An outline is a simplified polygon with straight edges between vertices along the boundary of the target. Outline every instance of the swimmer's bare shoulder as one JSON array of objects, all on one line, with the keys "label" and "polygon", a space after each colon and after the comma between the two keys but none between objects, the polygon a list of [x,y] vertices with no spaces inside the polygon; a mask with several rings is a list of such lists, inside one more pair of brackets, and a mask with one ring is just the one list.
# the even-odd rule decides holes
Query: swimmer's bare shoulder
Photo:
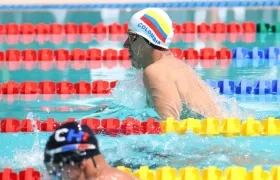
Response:
[{"label": "swimmer's bare shoulder", "polygon": [[170,73],[175,70],[171,67],[169,66],[173,66],[171,65],[168,59],[163,59],[161,60],[156,62],[150,65],[146,68],[144,69],[143,74],[144,81],[147,86],[147,84],[152,85],[158,85],[162,83],[167,83],[165,82],[171,83],[173,79],[174,73]]},{"label": "swimmer's bare shoulder", "polygon": [[114,168],[111,167],[107,169],[102,172],[102,174],[100,174],[99,178],[96,179],[98,180],[138,180],[137,178],[133,176],[122,171],[115,168]]},{"label": "swimmer's bare shoulder", "polygon": [[[179,61],[177,62],[173,62],[175,61],[173,60],[177,58],[170,57],[168,58],[164,58],[150,65],[146,68],[144,70],[144,76],[158,76],[160,75],[165,77],[166,78],[170,79],[174,73],[175,72],[173,72],[176,67],[180,67],[180,65],[182,65]],[[177,64],[178,63],[180,64]]]}]

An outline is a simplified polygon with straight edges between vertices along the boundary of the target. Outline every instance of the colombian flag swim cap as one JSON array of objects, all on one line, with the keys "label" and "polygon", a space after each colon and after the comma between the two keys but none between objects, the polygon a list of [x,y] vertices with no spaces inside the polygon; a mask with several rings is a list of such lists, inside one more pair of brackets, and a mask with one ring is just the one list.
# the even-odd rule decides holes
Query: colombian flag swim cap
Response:
[{"label": "colombian flag swim cap", "polygon": [[142,10],[135,13],[130,20],[129,25],[129,29],[145,38],[150,42],[155,45],[163,48],[168,49],[169,46],[172,40],[174,34],[173,30],[172,21],[166,12],[165,13],[162,9],[156,8],[147,8]]}]

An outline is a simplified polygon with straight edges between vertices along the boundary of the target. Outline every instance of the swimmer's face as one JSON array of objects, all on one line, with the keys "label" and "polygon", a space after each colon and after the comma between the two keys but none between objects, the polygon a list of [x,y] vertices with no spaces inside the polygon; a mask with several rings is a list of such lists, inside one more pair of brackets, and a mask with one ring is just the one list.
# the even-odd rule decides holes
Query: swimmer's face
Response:
[{"label": "swimmer's face", "polygon": [[89,159],[84,159],[82,162],[69,164],[45,164],[49,174],[51,178],[51,180],[93,180],[97,179],[98,174],[97,173],[97,169],[96,161],[93,159],[95,158],[87,158]]},{"label": "swimmer's face", "polygon": [[153,49],[143,37],[129,30],[128,33],[128,37],[124,44],[124,47],[129,49],[130,57],[129,57],[132,61],[132,66],[136,68],[137,69],[145,68],[147,67],[149,63],[149,59],[151,59],[152,51]]},{"label": "swimmer's face", "polygon": [[83,176],[83,169],[78,165],[74,165],[76,166],[68,166],[64,167],[65,169],[63,173],[63,177],[65,177],[65,179],[74,180],[80,180],[84,178],[82,178]]},{"label": "swimmer's face", "polygon": [[48,172],[52,180],[84,180],[84,172],[83,167],[79,164],[75,164],[77,165],[66,165],[62,166],[62,167],[58,165],[54,165],[50,168],[48,168]]}]

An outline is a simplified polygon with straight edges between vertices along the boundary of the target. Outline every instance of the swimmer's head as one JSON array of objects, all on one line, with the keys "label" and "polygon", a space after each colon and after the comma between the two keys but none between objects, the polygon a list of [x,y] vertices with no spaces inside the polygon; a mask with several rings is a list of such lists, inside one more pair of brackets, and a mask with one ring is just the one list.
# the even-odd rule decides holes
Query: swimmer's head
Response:
[{"label": "swimmer's head", "polygon": [[76,122],[70,122],[62,125],[51,135],[46,144],[44,155],[44,163],[51,178],[52,179],[85,179],[86,173],[86,167],[92,166],[92,168],[96,168],[96,163],[93,157],[100,155],[100,151],[99,149],[98,142],[94,134],[91,130],[87,125],[82,125]]},{"label": "swimmer's head", "polygon": [[132,58],[132,65],[136,68],[145,68],[152,63],[151,61],[154,51],[162,53],[168,51],[169,46],[172,40],[174,33],[172,23],[172,21],[166,12],[161,9],[157,8],[147,8],[142,10],[135,13],[130,20],[129,24],[128,37],[124,44],[124,47],[129,49],[130,55],[131,60]]}]

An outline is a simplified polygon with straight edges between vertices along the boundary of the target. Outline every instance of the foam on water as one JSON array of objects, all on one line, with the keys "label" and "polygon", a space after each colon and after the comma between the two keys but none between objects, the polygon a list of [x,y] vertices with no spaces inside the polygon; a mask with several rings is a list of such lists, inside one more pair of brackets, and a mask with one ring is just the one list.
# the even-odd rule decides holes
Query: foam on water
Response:
[{"label": "foam on water", "polygon": [[231,98],[227,97],[224,95],[219,95],[211,93],[209,93],[214,100],[219,109],[221,109],[223,114],[223,118],[226,118],[233,117],[241,119],[245,119],[249,117],[254,117],[255,113],[256,115],[255,111],[252,110],[254,109],[241,109],[241,107],[237,100],[233,97]]},{"label": "foam on water", "polygon": [[112,96],[114,99],[115,103],[121,105],[121,106],[125,106],[132,109],[142,109],[146,107],[147,107],[146,94],[145,85],[144,87],[143,78],[143,71],[141,70],[135,70],[135,74],[133,79],[129,80],[119,81],[117,85],[113,90],[112,92]]},{"label": "foam on water", "polygon": [[[33,113],[31,111],[29,114],[28,112],[26,119],[30,119],[34,128],[34,133],[32,134],[28,134],[28,141],[32,143],[33,142],[31,149],[25,148],[27,147],[21,148],[16,148],[12,150],[11,151],[13,155],[12,157],[6,156],[0,158],[0,164],[2,164],[6,167],[11,167],[16,170],[19,169],[24,169],[28,167],[43,167],[43,153],[42,149],[44,148],[45,142],[44,140],[40,142],[39,139],[39,131],[37,126],[35,122],[35,118]],[[14,134],[15,138],[20,142],[24,142],[23,139],[24,135],[23,137],[21,134]]]},{"label": "foam on water", "polygon": [[[189,133],[188,135],[182,136],[174,134],[158,135],[125,136],[119,137],[117,140],[109,137],[100,137],[101,149],[108,161],[115,166],[120,165],[125,165],[134,168],[139,168],[140,165],[145,164],[152,168],[168,165],[179,168],[190,165],[203,168],[210,165],[214,165],[222,168],[233,165],[238,165],[250,168],[255,164],[264,164],[270,166],[276,163],[275,159],[280,148],[279,143],[275,143],[278,138],[269,138],[261,140],[260,138],[237,138],[211,137],[201,137]],[[261,143],[263,147],[256,148]],[[273,143],[274,148],[270,149]]]},{"label": "foam on water", "polygon": [[133,116],[137,118],[138,117],[141,119],[149,117],[158,117],[158,115],[154,110],[153,108],[149,108],[147,102],[147,94],[143,81],[143,71],[141,70],[134,70],[134,76],[135,77],[130,80],[119,81],[116,87],[112,90],[112,94],[113,102],[116,105],[121,107],[120,111],[123,111],[124,115],[127,116]]},{"label": "foam on water", "polygon": [[34,167],[41,165],[42,165],[43,160],[43,156],[42,151],[40,146],[39,137],[39,131],[36,122],[34,114],[31,112],[30,111],[27,115],[26,119],[30,119],[32,123],[34,130],[35,139],[34,140],[33,145],[30,151],[28,150],[19,150],[15,152],[15,156],[14,157],[15,159],[19,159],[21,158],[24,160],[19,162],[21,163],[25,163],[23,164],[26,168],[26,166]]}]

